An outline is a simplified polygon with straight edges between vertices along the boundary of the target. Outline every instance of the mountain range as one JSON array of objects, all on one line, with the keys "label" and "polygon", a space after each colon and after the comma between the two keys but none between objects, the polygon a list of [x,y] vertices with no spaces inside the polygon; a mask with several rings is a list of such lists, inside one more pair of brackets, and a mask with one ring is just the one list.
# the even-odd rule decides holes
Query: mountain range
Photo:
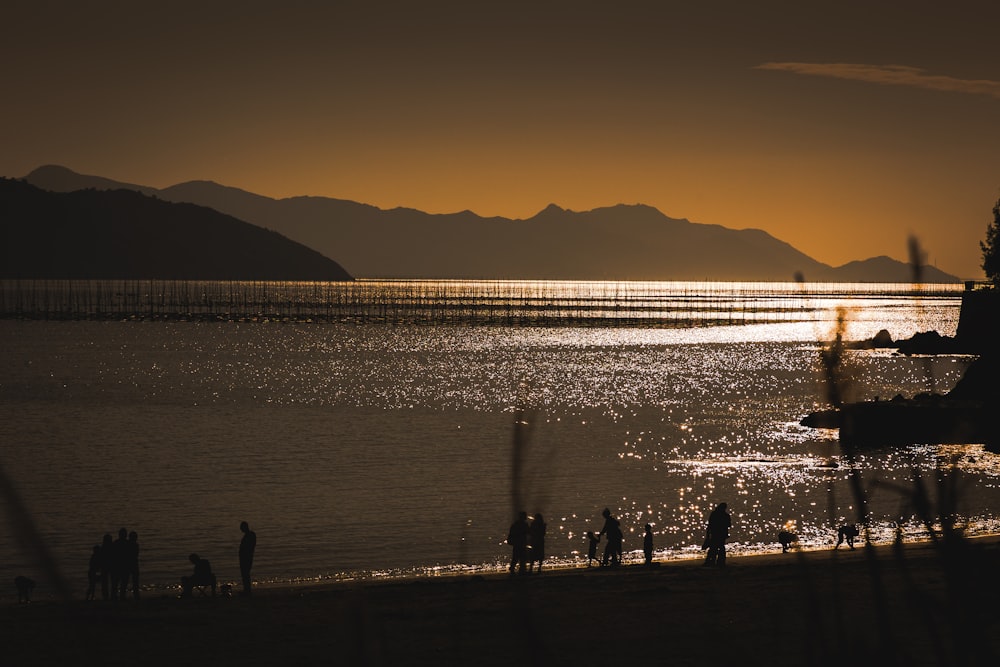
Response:
[{"label": "mountain range", "polygon": [[[798,277],[815,282],[912,282],[912,266],[884,256],[833,267],[815,260],[762,230],[729,228],[672,218],[647,205],[617,205],[578,213],[551,205],[529,219],[485,218],[468,211],[449,214],[431,214],[408,208],[383,209],[357,202],[326,197],[304,196],[276,199],[207,181],[190,181],[161,189],[79,174],[64,167],[51,165],[33,170],[24,180],[48,191],[69,192],[80,190],[133,190],[164,201],[196,204],[276,232],[338,262],[352,276],[376,278],[444,278],[463,279],[792,281]],[[959,282],[959,278],[927,265],[922,268],[922,282]]]},{"label": "mountain range", "polygon": [[43,190],[22,180],[0,179],[0,278],[33,279],[291,280],[314,281],[349,280],[353,279],[339,264],[315,251],[278,234],[202,206],[186,203],[173,203],[127,189],[102,190],[86,189],[63,193]]}]

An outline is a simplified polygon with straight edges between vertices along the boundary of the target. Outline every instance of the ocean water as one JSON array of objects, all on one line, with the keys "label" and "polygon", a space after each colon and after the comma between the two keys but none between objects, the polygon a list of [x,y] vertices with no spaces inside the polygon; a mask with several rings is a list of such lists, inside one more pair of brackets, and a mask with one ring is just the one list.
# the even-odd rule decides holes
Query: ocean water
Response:
[{"label": "ocean water", "polygon": [[[0,462],[58,568],[82,598],[89,553],[102,536],[124,527],[139,534],[143,588],[172,593],[193,551],[210,560],[221,581],[238,581],[239,522],[247,520],[259,536],[253,577],[264,584],[441,574],[502,569],[510,553],[504,539],[514,511],[541,512],[548,525],[547,554],[561,564],[580,564],[587,530],[599,530],[605,506],[623,521],[627,558],[640,558],[643,524],[653,524],[656,559],[698,558],[706,514],[719,502],[728,502],[734,523],[729,549],[735,554],[778,550],[777,530],[791,527],[806,549],[833,546],[836,526],[855,519],[858,506],[847,481],[853,468],[840,454],[835,432],[807,429],[797,423],[806,413],[826,406],[819,352],[843,315],[847,340],[865,339],[884,327],[898,340],[927,329],[954,336],[961,295],[882,294],[870,286],[816,296],[785,294],[781,317],[728,326],[522,326],[443,324],[0,320]],[[864,484],[874,538],[888,541],[897,525],[914,538],[921,532],[910,489],[915,477],[956,486],[958,520],[971,531],[996,531],[1000,514],[1000,458],[977,445],[901,447],[865,453],[854,465]],[[853,399],[951,389],[972,359],[960,356],[906,358],[884,351],[848,352],[840,369]],[[52,593],[34,550],[22,546],[9,521],[0,523],[0,578],[24,574],[40,580],[39,597]],[[740,309],[740,286],[733,286],[731,309]]]}]

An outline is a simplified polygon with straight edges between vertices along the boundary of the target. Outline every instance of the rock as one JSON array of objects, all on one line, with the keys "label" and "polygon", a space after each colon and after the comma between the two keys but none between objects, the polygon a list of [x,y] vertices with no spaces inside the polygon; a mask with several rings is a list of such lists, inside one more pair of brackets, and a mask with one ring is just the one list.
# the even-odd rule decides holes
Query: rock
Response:
[{"label": "rock", "polygon": [[935,330],[924,332],[918,332],[908,339],[899,341],[898,346],[899,352],[906,355],[923,354],[931,355],[936,354],[961,354],[969,351],[955,338],[941,335]]},{"label": "rock", "polygon": [[890,333],[886,329],[882,329],[873,337],[872,342],[874,348],[888,348],[897,347]]}]

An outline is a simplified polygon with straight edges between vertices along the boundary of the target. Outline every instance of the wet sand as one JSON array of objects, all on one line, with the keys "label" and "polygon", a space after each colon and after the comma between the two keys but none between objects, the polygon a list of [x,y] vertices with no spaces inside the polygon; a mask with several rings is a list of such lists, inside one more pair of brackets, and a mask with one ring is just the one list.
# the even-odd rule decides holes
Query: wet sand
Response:
[{"label": "wet sand", "polygon": [[411,580],[262,588],[251,598],[147,596],[140,602],[118,603],[40,600],[22,606],[6,594],[0,607],[3,665],[97,664],[170,665],[200,664],[287,665],[571,665],[626,664],[835,665],[849,664],[910,665],[994,664],[1000,653],[1000,617],[996,611],[1000,586],[1000,539],[989,537],[962,541],[950,549],[926,543],[866,548],[793,552],[760,556],[730,557],[726,568],[704,568],[699,561],[673,561],[659,565],[547,570],[539,576],[463,575]]}]

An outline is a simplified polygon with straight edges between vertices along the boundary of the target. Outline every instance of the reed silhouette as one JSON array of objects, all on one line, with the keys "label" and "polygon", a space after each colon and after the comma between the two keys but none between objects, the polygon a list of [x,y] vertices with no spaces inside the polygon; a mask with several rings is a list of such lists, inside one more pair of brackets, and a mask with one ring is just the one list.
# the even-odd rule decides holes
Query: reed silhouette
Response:
[{"label": "reed silhouette", "polygon": [[[920,469],[913,463],[910,485],[878,479],[866,480],[859,459],[860,452],[852,442],[841,439],[839,445],[841,458],[846,462],[848,486],[856,513],[853,524],[839,525],[836,547],[845,541],[853,549],[853,538],[862,535],[869,579],[870,603],[874,611],[875,625],[871,636],[853,638],[852,648],[870,659],[892,664],[906,664],[915,659],[926,661],[927,656],[912,656],[895,631],[894,619],[890,615],[884,574],[886,567],[907,575],[902,518],[912,514],[921,522],[924,536],[932,544],[945,572],[948,597],[942,601],[928,600],[921,594],[921,582],[908,578],[910,594],[925,624],[923,630],[932,641],[934,664],[987,664],[995,658],[986,642],[968,641],[964,639],[989,632],[990,623],[972,611],[984,602],[977,583],[994,577],[980,551],[967,542],[960,519],[957,456],[938,456],[933,486],[928,485]],[[827,401],[839,411],[843,407],[846,390],[852,380],[844,355],[844,336],[848,319],[848,311],[838,310],[836,327],[832,339],[821,348],[820,359]],[[896,525],[895,548],[891,562],[880,560],[872,541],[868,498],[874,489],[890,490],[900,498],[900,520]],[[816,623],[816,635],[804,639],[807,646],[836,652],[851,610],[843,608],[838,594],[833,601],[820,601],[813,590],[805,590],[812,597],[811,612],[818,620],[823,616],[823,607],[832,609],[836,631],[833,637],[824,635],[820,621]],[[914,289],[920,291],[925,255],[917,238],[911,236],[908,241]],[[832,483],[827,487],[831,518],[835,519],[835,492]],[[928,362],[925,366],[925,382],[933,388],[932,367]],[[948,612],[936,613],[941,606]]]},{"label": "reed silhouette", "polygon": [[57,597],[65,602],[72,598],[71,587],[61,571],[46,542],[42,537],[32,516],[13,483],[0,462],[0,498],[7,509],[7,515],[13,534],[24,550],[35,562],[41,575],[52,587]]}]

